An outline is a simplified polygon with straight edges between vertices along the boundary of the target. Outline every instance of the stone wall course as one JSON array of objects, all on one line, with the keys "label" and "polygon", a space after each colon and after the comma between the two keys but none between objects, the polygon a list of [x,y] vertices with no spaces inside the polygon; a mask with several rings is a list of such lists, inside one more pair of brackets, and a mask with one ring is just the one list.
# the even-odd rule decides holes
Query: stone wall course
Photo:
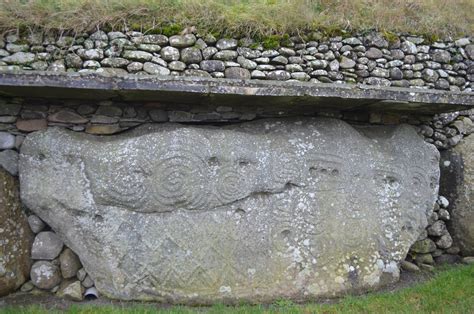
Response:
[{"label": "stone wall course", "polygon": [[[43,70],[65,72],[108,73],[115,75],[130,73],[140,74],[145,62],[145,72],[155,75],[198,76],[206,75],[201,70],[217,78],[222,77],[273,80],[309,80],[308,75],[313,78],[313,82],[380,85],[472,92],[474,52],[473,38],[469,37],[453,40],[441,40],[431,43],[423,37],[400,34],[395,42],[389,42],[379,33],[372,33],[345,38],[335,37],[306,42],[297,37],[291,37],[282,47],[268,48],[244,38],[215,38],[209,40],[212,36],[195,34],[177,35],[169,37],[158,34],[146,34],[139,32],[109,32],[97,31],[92,34],[86,34],[74,37],[60,36],[52,41],[50,36],[35,36],[36,40],[25,44],[22,36],[10,36],[13,42],[0,41],[0,71],[33,70]],[[227,68],[235,66],[257,71],[250,76],[231,76],[220,74]],[[225,61],[225,66],[207,63],[199,63],[203,60]],[[152,63],[163,68],[154,69]]]}]

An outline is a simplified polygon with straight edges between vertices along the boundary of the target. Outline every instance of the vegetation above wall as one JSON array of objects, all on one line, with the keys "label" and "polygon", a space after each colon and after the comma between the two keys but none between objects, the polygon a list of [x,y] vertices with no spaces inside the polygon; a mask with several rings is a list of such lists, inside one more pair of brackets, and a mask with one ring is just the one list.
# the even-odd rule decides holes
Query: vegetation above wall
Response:
[{"label": "vegetation above wall", "polygon": [[390,32],[418,33],[438,37],[468,35],[474,33],[474,2],[470,0],[424,0],[416,1],[402,0],[210,0],[27,0],[5,0],[0,2],[0,30],[35,30],[39,29],[80,32],[91,31],[99,27],[122,31],[130,29],[151,33],[162,33],[168,36],[178,33],[189,27],[221,35],[238,36],[266,37],[277,34],[296,34],[310,30],[318,30],[329,35],[333,35],[373,29]]}]

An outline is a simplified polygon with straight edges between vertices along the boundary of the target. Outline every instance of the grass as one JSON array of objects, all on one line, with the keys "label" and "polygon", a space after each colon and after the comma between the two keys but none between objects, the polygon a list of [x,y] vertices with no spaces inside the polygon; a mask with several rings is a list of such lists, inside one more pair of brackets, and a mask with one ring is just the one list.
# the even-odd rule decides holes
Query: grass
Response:
[{"label": "grass", "polygon": [[[265,313],[367,313],[474,313],[474,265],[447,268],[438,272],[432,280],[394,292],[376,293],[363,296],[349,296],[334,304],[309,304],[299,305],[286,300],[281,300],[267,306],[258,306],[246,305],[231,307],[221,305],[205,308],[195,308],[180,306],[165,308],[158,308],[148,304],[125,306],[100,306],[74,305],[65,312],[73,314],[87,314],[91,313],[108,314],[139,314],[158,313],[181,314],[204,313],[216,314],[227,313],[235,314],[252,313],[258,314]],[[27,307],[19,307],[0,309],[0,314],[39,314],[54,313],[54,311],[45,309],[38,306],[29,306]]]},{"label": "grass", "polygon": [[120,30],[130,29],[151,32],[167,31],[171,28],[175,33],[186,27],[196,26],[199,31],[214,33],[230,36],[247,36],[260,38],[288,33],[295,34],[316,30],[329,34],[369,30],[374,29],[382,31],[426,34],[437,36],[453,36],[472,35],[474,31],[474,1],[470,0],[287,0],[0,0],[0,31],[40,29],[62,31],[73,30],[77,32],[91,31],[100,27],[107,29]]}]

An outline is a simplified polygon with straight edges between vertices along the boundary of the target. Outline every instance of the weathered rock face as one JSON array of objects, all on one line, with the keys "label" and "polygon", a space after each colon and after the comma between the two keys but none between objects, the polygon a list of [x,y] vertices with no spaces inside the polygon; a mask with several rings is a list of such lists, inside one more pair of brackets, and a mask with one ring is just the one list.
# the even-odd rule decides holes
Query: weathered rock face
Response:
[{"label": "weathered rock face", "polygon": [[19,200],[18,185],[16,179],[9,174],[4,170],[0,169],[0,296],[13,292],[23,284],[28,277],[29,271],[31,265],[30,258],[30,252],[33,235],[29,228],[26,216],[21,209]]},{"label": "weathered rock face", "polygon": [[441,183],[441,193],[447,196],[451,201],[448,208],[451,214],[451,220],[448,224],[448,228],[454,240],[454,244],[460,248],[463,255],[474,255],[474,210],[473,206],[474,198],[474,136],[467,136],[460,143],[452,149],[443,153],[442,157],[441,167],[443,174],[443,179]]},{"label": "weathered rock face", "polygon": [[20,158],[21,199],[60,235],[67,246],[77,253],[100,292],[112,298],[201,303],[238,300],[262,301],[283,298],[301,299],[317,296],[331,296],[344,292],[376,287],[398,279],[398,264],[427,225],[426,215],[431,213],[438,188],[439,170],[437,149],[424,142],[410,126],[354,128],[339,120],[307,118],[297,119],[264,120],[219,128],[208,126],[185,126],[173,124],[147,125],[117,136],[99,137],[51,129],[30,134],[23,143]]}]

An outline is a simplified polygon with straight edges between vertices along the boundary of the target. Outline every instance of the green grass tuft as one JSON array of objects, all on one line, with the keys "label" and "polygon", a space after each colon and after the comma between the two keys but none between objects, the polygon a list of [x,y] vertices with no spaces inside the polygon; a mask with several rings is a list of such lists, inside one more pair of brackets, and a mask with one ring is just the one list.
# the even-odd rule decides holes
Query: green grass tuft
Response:
[{"label": "green grass tuft", "polygon": [[[237,314],[250,313],[260,314],[267,313],[370,313],[473,313],[474,305],[474,265],[447,268],[439,271],[432,280],[394,292],[374,293],[362,296],[347,296],[337,303],[333,304],[320,304],[314,303],[299,305],[284,299],[278,300],[270,305],[250,305],[228,306],[221,304],[217,304],[211,307],[203,307],[197,308],[181,306],[175,306],[167,308],[145,303],[139,305],[123,303],[123,305],[99,305],[93,306],[81,304],[74,305],[64,312],[72,314],[139,314],[158,313],[181,314],[204,313],[218,314],[225,313]],[[60,313],[60,311],[48,309],[40,306],[29,306],[23,307],[17,306],[0,309],[0,314],[39,314]]]},{"label": "green grass tuft", "polygon": [[0,5],[0,31],[15,30],[29,31],[38,29],[47,30],[83,32],[103,27],[107,29],[120,30],[128,29],[154,32],[160,29],[167,34],[176,34],[180,28],[195,26],[200,31],[238,37],[265,37],[284,34],[301,35],[307,31],[322,30],[325,35],[347,35],[354,31],[374,30],[443,36],[465,36],[474,34],[474,0],[376,0],[192,0],[1,0]]}]

